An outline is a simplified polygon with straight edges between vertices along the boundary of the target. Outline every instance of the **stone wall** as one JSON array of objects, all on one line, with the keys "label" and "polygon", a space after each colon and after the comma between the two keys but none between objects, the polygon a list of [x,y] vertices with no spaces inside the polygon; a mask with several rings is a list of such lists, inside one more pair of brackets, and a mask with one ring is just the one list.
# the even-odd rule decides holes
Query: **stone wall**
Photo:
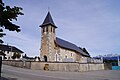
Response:
[{"label": "stone wall", "polygon": [[111,67],[107,65],[102,63],[71,63],[63,62],[65,63],[61,62],[37,62],[33,61],[35,62],[31,61],[33,62],[27,61],[26,62],[20,61],[3,61],[3,64],[9,65],[17,67],[25,68],[37,70],[43,70],[58,71],[65,71],[78,72],[85,71],[100,70],[105,70],[105,68],[109,67]]}]

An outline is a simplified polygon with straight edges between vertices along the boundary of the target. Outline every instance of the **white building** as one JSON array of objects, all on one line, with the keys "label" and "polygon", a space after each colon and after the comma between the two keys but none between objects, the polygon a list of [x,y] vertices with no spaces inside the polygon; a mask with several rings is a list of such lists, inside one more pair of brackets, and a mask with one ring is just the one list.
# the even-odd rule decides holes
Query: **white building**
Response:
[{"label": "white building", "polygon": [[15,54],[17,54],[21,55],[22,58],[22,53],[24,53],[24,52],[17,48],[13,46],[0,44],[0,54],[2,57],[2,59],[8,60],[12,60],[12,56]]}]

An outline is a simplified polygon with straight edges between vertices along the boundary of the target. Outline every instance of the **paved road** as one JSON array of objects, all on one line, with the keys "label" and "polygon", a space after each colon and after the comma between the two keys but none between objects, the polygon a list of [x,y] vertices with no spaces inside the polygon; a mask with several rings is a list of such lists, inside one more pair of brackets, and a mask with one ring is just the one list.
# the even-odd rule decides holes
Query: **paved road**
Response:
[{"label": "paved road", "polygon": [[50,71],[34,70],[26,69],[14,67],[5,65],[3,65],[2,72],[2,77],[9,78],[11,80],[120,80],[120,69],[119,71],[109,70],[96,71],[82,72],[66,72],[54,71]]}]

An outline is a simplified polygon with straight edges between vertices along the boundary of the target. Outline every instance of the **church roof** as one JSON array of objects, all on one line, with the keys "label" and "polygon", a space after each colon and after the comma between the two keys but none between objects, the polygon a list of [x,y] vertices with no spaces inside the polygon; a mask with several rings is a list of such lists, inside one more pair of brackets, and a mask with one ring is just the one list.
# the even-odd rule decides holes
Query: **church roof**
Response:
[{"label": "church roof", "polygon": [[43,23],[41,23],[43,24],[39,26],[42,27],[43,27],[47,25],[51,25],[55,27],[56,28],[57,28],[53,21],[52,17],[51,16],[50,12],[49,11]]},{"label": "church roof", "polygon": [[56,38],[56,44],[61,47],[64,48],[72,50],[80,53],[85,56],[90,56],[83,51],[83,50],[74,44],[64,40],[57,37]]},{"label": "church roof", "polygon": [[6,45],[0,44],[0,50],[3,51],[9,51],[21,53],[25,53],[24,52],[17,48],[13,46]]}]

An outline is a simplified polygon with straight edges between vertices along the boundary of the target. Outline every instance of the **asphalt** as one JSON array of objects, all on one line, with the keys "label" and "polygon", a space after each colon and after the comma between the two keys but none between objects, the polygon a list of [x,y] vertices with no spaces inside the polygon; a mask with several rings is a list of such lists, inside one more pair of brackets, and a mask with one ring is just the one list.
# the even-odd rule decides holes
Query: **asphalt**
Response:
[{"label": "asphalt", "polygon": [[120,80],[120,70],[106,70],[96,71],[80,72],[67,72],[53,71],[49,71],[37,70],[33,70],[20,68],[4,65],[3,64],[2,73],[2,77],[4,77],[0,80],[4,79],[2,80]]},{"label": "asphalt", "polygon": [[4,77],[1,77],[0,80],[10,80]]},{"label": "asphalt", "polygon": [[11,77],[5,78],[6,77],[1,77],[0,80],[17,80],[17,78],[9,78]]}]

